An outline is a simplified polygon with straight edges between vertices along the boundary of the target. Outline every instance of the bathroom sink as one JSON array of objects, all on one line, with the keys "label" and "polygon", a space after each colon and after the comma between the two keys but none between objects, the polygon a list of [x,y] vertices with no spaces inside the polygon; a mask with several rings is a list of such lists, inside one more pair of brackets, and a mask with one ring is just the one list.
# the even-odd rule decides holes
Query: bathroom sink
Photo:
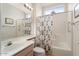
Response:
[{"label": "bathroom sink", "polygon": [[31,44],[33,44],[33,41],[24,41],[22,42],[18,42],[9,46],[4,47],[1,52],[2,52],[2,55],[13,55],[25,48],[29,46]]},{"label": "bathroom sink", "polygon": [[2,50],[2,54],[7,54],[17,48],[19,44],[14,44],[3,48]]},{"label": "bathroom sink", "polygon": [[21,43],[16,43],[9,46],[4,47],[2,50],[2,54],[7,54],[12,51],[15,50],[17,49],[15,48],[18,48],[24,44],[22,41],[22,43],[20,42]]}]

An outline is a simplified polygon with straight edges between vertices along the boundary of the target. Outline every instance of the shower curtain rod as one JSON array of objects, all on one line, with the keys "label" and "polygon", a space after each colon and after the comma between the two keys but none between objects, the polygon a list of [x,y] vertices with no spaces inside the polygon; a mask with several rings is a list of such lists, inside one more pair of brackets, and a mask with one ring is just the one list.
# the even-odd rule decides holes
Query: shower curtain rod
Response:
[{"label": "shower curtain rod", "polygon": [[56,13],[52,14],[44,15],[36,17],[37,19],[39,17],[50,16],[58,14],[66,13],[71,12],[73,11],[68,11],[66,12]]}]

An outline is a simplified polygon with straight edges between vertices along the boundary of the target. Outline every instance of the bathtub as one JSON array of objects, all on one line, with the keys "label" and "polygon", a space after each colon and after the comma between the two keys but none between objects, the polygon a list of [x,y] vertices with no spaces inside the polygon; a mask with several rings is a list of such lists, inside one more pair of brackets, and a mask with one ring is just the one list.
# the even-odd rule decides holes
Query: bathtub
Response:
[{"label": "bathtub", "polygon": [[62,44],[60,44],[56,43],[59,45],[51,45],[53,46],[52,49],[52,55],[55,56],[72,56],[72,50],[68,45]]}]

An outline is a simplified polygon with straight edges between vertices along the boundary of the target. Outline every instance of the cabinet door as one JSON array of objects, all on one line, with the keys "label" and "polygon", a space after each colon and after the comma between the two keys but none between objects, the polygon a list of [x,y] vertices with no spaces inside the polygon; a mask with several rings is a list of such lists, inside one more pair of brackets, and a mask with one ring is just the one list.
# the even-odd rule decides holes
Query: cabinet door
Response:
[{"label": "cabinet door", "polygon": [[30,46],[24,49],[16,54],[14,55],[17,56],[28,56],[33,55],[33,45],[30,45]]},{"label": "cabinet door", "polygon": [[30,52],[25,56],[33,56],[33,51],[32,51]]}]

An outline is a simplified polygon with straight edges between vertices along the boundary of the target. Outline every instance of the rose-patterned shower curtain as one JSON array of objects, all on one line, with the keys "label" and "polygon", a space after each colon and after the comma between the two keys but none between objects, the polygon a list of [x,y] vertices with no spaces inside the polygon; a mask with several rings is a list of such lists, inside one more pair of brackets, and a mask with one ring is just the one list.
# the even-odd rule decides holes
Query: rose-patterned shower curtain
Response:
[{"label": "rose-patterned shower curtain", "polygon": [[52,39],[53,35],[52,37],[53,31],[53,16],[51,15],[44,15],[46,16],[37,17],[36,22],[36,35],[35,46],[39,46],[43,48],[47,51],[52,49],[52,41],[53,43]]}]

